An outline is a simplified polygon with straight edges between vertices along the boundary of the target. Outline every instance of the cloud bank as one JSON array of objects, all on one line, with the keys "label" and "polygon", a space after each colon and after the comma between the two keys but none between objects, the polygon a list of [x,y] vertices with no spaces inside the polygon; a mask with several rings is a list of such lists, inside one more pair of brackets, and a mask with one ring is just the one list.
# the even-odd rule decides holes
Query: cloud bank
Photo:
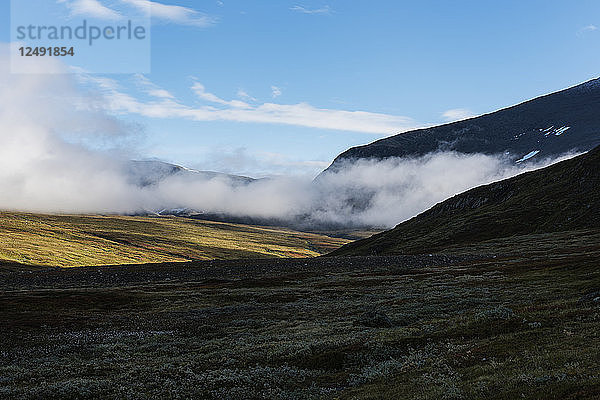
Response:
[{"label": "cloud bank", "polygon": [[[286,177],[259,180],[249,184],[220,175],[207,175],[190,172],[166,175],[151,184],[142,184],[131,176],[131,160],[137,155],[120,144],[129,142],[132,135],[132,129],[105,112],[105,100],[97,93],[81,90],[72,75],[11,75],[5,58],[0,58],[0,203],[0,209],[39,212],[80,213],[127,213],[154,212],[165,209],[186,208],[208,213],[279,220],[306,226],[322,226],[333,225],[390,227],[417,214],[444,199],[469,188],[523,172],[523,167],[511,164],[501,157],[474,154],[438,153],[415,159],[394,159],[348,163],[337,172],[322,175],[316,180]],[[39,71],[62,67],[50,58]],[[92,150],[85,143],[107,142],[103,150]],[[172,101],[168,93],[156,92],[155,96],[162,102]],[[546,161],[526,168],[542,167],[552,161]],[[148,83],[144,88],[152,92],[158,89]],[[199,93],[206,97],[206,91],[198,86]],[[125,97],[118,102],[125,103],[129,100]],[[134,103],[127,107],[140,106]]]}]

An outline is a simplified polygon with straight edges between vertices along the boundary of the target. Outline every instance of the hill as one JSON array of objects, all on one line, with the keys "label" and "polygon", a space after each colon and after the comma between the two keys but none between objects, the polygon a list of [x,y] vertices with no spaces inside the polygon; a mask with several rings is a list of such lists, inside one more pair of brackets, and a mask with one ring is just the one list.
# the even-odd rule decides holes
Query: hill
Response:
[{"label": "hill", "polygon": [[537,158],[557,156],[572,151],[588,151],[600,144],[600,111],[600,79],[596,79],[574,87],[528,101],[524,103],[474,118],[434,127],[407,132],[379,140],[367,145],[352,148],[339,155],[326,171],[337,171],[344,162],[360,159],[383,159],[393,157],[417,157],[437,151],[454,151],[462,153],[506,154],[515,161]]},{"label": "hill", "polygon": [[203,221],[174,217],[75,216],[63,215],[52,215],[0,212],[0,260],[23,264],[68,267],[125,264],[137,264],[157,262],[183,262],[193,260],[293,257],[314,257],[336,248],[349,241],[319,234],[299,232],[288,229]]},{"label": "hill", "polygon": [[470,190],[438,204],[429,210],[397,226],[393,229],[347,245],[336,251],[331,255],[404,254],[431,253],[489,240],[524,235],[543,234],[564,231],[596,230],[600,228],[600,146],[588,153],[543,169],[527,173],[502,181]]}]

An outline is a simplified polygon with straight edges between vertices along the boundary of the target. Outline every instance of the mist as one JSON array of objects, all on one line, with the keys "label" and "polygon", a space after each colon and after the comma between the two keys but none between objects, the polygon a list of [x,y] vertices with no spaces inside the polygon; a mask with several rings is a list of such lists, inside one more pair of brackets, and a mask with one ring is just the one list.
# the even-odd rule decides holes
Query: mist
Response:
[{"label": "mist", "polygon": [[[131,177],[130,161],[140,156],[134,149],[143,139],[138,129],[126,124],[105,112],[101,95],[81,89],[75,74],[10,74],[6,57],[0,57],[0,209],[49,213],[123,214],[156,213],[166,209],[186,208],[198,212],[283,221],[291,224],[319,227],[328,225],[343,226],[391,227],[418,214],[444,199],[473,187],[513,176],[524,171],[546,166],[558,160],[546,160],[520,167],[503,157],[478,154],[468,155],[449,152],[432,154],[415,159],[364,160],[343,165],[335,172],[322,174],[315,180],[290,176],[264,179],[243,183],[225,176],[209,177],[196,173],[174,174],[147,185],[141,185]],[[40,65],[40,72],[64,67],[50,58]]]}]

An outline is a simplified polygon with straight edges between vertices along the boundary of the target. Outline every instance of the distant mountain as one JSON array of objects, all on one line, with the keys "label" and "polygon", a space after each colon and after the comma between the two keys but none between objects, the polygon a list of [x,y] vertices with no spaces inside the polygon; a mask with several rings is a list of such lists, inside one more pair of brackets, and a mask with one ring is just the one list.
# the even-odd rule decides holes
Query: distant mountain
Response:
[{"label": "distant mountain", "polygon": [[[125,173],[127,178],[130,183],[141,188],[156,185],[169,178],[176,177],[180,177],[191,183],[197,180],[202,181],[217,179],[221,179],[228,182],[232,186],[241,186],[250,184],[258,180],[244,176],[232,175],[210,171],[199,171],[160,161],[152,160],[143,161],[129,161],[125,166]],[[195,216],[200,215],[205,211],[187,208],[176,208],[169,207],[153,210],[148,210],[138,213],[142,215],[153,214],[166,215],[189,216]]]},{"label": "distant mountain", "polygon": [[527,173],[502,181],[473,189],[442,202],[425,212],[397,226],[393,229],[347,245],[336,251],[332,255],[411,254],[437,252],[457,245],[470,244],[492,239],[520,235],[589,229],[600,229],[600,146],[588,153],[543,169]]},{"label": "distant mountain", "polygon": [[155,185],[168,177],[177,176],[194,179],[208,180],[218,178],[226,179],[235,184],[247,184],[253,182],[253,178],[243,176],[231,175],[217,172],[207,171],[199,171],[160,161],[150,160],[146,161],[130,161],[126,166],[126,173],[128,178],[131,183],[141,187]]},{"label": "distant mountain", "polygon": [[464,153],[506,154],[516,162],[522,162],[534,158],[557,156],[573,150],[579,152],[588,151],[600,144],[600,79],[595,79],[580,85],[489,114],[440,126],[412,131],[382,139],[367,145],[352,148],[339,155],[327,170],[334,171],[338,170],[344,161],[351,161],[359,159],[383,159],[393,157],[416,157],[437,151],[453,151]]}]

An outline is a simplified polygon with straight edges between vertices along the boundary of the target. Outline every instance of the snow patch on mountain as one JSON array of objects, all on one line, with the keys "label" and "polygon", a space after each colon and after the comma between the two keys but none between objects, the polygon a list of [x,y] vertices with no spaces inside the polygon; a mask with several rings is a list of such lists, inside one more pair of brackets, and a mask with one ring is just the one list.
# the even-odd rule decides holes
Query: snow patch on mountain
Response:
[{"label": "snow patch on mountain", "polygon": [[540,153],[540,150],[534,150],[536,151],[532,151],[527,154],[520,159],[515,162],[517,163],[521,163],[535,156],[539,153]]}]

